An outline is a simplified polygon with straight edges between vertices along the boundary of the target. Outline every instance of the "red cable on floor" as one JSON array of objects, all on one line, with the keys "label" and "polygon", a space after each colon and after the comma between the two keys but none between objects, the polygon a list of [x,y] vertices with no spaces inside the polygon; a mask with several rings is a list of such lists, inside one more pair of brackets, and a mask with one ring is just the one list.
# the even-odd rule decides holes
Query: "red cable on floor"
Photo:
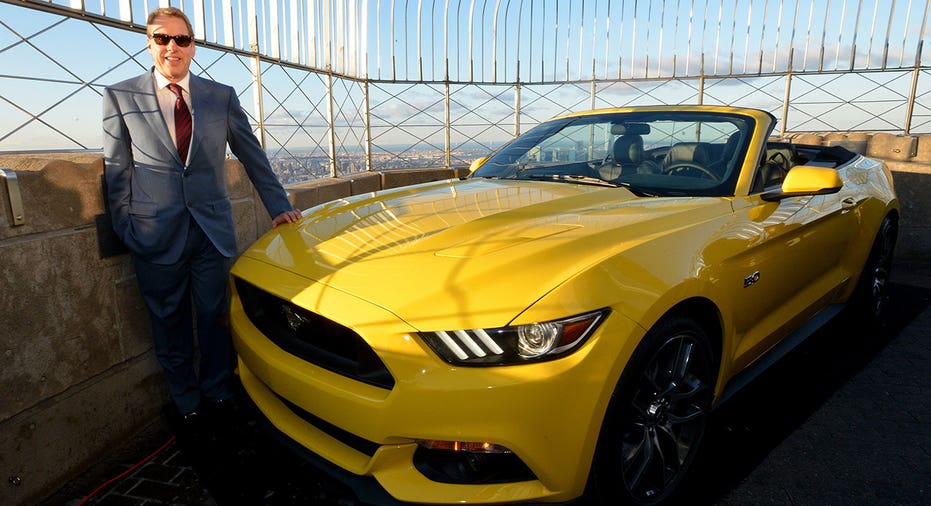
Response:
[{"label": "red cable on floor", "polygon": [[129,474],[153,458],[161,452],[175,440],[175,436],[172,436],[156,450],[152,453],[123,472],[107,481],[96,488],[81,501],[77,506],[83,506],[95,495],[103,489]]}]

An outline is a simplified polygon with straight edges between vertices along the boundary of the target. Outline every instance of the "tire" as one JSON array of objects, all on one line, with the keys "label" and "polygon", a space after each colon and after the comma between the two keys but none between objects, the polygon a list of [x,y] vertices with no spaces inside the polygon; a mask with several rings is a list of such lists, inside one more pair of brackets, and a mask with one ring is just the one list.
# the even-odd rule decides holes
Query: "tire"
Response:
[{"label": "tire", "polygon": [[896,223],[892,218],[887,216],[880,225],[867,260],[861,273],[851,301],[851,305],[857,317],[865,323],[876,324],[880,321],[888,303],[888,285],[892,264],[897,233]]},{"label": "tire", "polygon": [[604,504],[659,504],[674,496],[677,487],[693,462],[703,437],[713,395],[716,371],[709,338],[703,328],[693,320],[681,317],[669,317],[661,320],[647,335],[635,351],[612,396],[600,434],[592,470],[593,498]]}]

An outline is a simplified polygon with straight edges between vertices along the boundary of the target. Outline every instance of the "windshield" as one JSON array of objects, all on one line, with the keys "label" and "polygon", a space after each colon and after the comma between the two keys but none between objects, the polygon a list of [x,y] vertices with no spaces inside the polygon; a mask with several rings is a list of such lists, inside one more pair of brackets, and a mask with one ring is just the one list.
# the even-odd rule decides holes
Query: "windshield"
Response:
[{"label": "windshield", "polygon": [[510,179],[537,179],[579,184],[608,183],[629,188],[641,196],[680,196],[684,195],[723,196],[733,195],[739,171],[754,125],[750,117],[708,112],[664,112],[606,113],[559,119],[543,123],[517,138],[499,151],[481,166],[472,177]]}]

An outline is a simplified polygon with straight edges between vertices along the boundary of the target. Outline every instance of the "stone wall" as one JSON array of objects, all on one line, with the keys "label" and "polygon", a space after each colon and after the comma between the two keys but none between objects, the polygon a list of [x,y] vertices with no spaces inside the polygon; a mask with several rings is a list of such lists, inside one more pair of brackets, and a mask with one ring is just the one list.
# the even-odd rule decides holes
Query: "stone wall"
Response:
[{"label": "stone wall", "polygon": [[[99,154],[56,153],[44,155],[0,155],[0,166],[15,171],[24,209],[24,224],[15,226],[5,182],[0,185],[0,385],[0,504],[30,504],[47,495],[154,418],[161,417],[168,398],[163,378],[152,349],[148,317],[137,287],[129,255],[109,255],[115,244],[107,242],[109,222],[103,222],[100,235],[96,223],[105,214],[102,192],[102,160]],[[289,188],[294,204],[303,209],[337,198],[398,186],[455,177],[457,173],[446,168],[364,174],[316,181]],[[270,227],[270,220],[239,162],[227,163],[229,192],[233,202],[238,244],[241,251]]]},{"label": "stone wall", "polygon": [[[130,259],[126,254],[110,254],[114,244],[107,241],[107,223],[98,230],[97,222],[104,213],[102,193],[102,160],[99,154],[56,153],[37,155],[0,155],[0,167],[15,170],[25,211],[23,225],[14,225],[5,183],[0,186],[0,385],[0,504],[30,504],[45,496],[152,419],[160,416],[167,399],[163,378],[152,351],[147,316],[137,288]],[[814,144],[842,144],[851,149],[886,159],[893,171],[903,208],[898,254],[899,258],[931,259],[931,137],[854,134],[809,134],[792,136],[792,142]],[[304,183],[289,188],[294,204],[303,209],[338,198],[461,175],[451,169],[422,169],[365,173]],[[229,161],[227,168],[240,251],[270,227],[270,220],[238,161]]]}]

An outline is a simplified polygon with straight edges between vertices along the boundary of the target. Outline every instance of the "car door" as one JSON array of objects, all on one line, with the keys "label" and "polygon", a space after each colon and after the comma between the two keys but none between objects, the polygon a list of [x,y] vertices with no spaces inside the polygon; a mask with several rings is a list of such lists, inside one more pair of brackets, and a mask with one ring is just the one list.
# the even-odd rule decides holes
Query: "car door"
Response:
[{"label": "car door", "polygon": [[734,327],[734,345],[731,350],[736,367],[741,368],[750,363],[795,328],[829,303],[834,295],[849,281],[849,275],[841,266],[842,257],[855,236],[857,218],[848,204],[857,199],[844,189],[837,194],[792,197],[773,202],[763,200],[762,195],[765,191],[778,188],[778,184],[735,201],[735,218],[730,229],[730,237],[739,241],[737,248],[729,248],[734,254],[727,262],[722,276],[732,287],[728,308]]}]

